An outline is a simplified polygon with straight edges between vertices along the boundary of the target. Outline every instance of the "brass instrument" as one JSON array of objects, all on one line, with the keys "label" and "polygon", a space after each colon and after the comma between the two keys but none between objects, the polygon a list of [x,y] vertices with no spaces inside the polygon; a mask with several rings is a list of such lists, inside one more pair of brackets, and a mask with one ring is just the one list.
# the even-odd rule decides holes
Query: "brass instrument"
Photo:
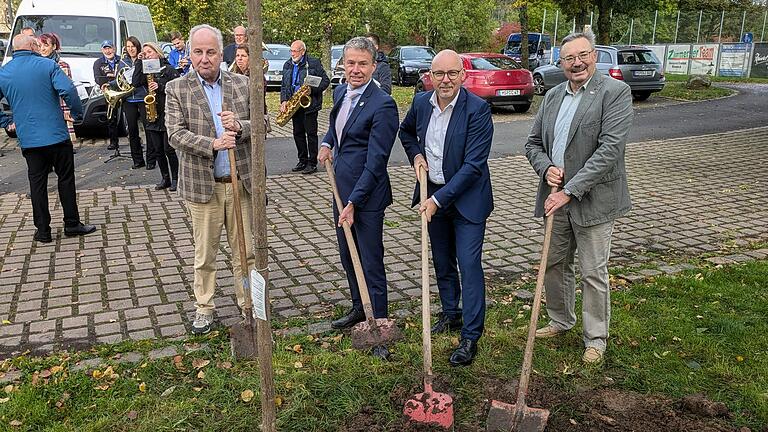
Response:
[{"label": "brass instrument", "polygon": [[[149,90],[147,96],[145,96],[144,100],[146,112],[146,121],[151,123],[157,120],[156,99],[154,90]],[[149,89],[149,84],[154,82],[153,74],[147,74],[147,83]]]},{"label": "brass instrument", "polygon": [[280,126],[284,126],[298,110],[300,108],[306,108],[310,106],[311,102],[311,89],[308,84],[303,84],[298,90],[287,102],[287,110],[279,113],[276,118],[276,123]]},{"label": "brass instrument", "polygon": [[118,90],[112,90],[108,88],[103,91],[104,96],[108,106],[107,109],[107,118],[111,119],[115,109],[119,106],[123,99],[133,92],[134,88],[127,82],[122,69],[117,72],[115,80]]}]

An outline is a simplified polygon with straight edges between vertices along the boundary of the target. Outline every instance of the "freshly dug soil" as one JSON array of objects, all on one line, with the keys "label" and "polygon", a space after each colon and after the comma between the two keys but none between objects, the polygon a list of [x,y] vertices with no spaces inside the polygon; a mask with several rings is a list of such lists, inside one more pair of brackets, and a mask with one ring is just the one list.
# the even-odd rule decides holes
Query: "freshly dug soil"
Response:
[{"label": "freshly dug soil", "polygon": [[[691,395],[677,401],[657,396],[649,396],[608,387],[585,389],[572,393],[563,393],[561,389],[546,385],[534,379],[529,388],[527,403],[530,407],[545,408],[551,411],[546,432],[592,432],[596,431],[619,432],[737,432],[741,430],[729,424],[730,414],[724,404],[711,401],[702,395]],[[509,403],[515,403],[517,383],[485,376],[481,381],[486,397],[486,401],[479,401],[470,409],[474,411],[471,420],[455,424],[455,432],[484,432],[490,401],[494,399]],[[351,417],[341,432],[398,432],[445,431],[439,427],[411,423],[404,417],[392,424],[382,426],[372,407],[365,407]],[[424,390],[417,386],[410,389],[397,387],[390,394],[390,401],[394,409],[401,410],[406,400]],[[461,405],[471,402],[458,400],[448,382],[436,380],[434,389],[451,394],[455,403],[454,410],[462,409]]]}]

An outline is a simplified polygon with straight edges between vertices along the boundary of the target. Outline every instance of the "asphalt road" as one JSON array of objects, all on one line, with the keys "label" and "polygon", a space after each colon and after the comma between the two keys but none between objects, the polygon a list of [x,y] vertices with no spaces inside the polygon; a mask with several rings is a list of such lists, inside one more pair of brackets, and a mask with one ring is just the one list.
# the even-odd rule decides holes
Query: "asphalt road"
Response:
[{"label": "asphalt road", "polygon": [[[711,101],[687,103],[680,103],[651,99],[636,104],[635,120],[629,141],[633,146],[644,141],[701,135],[768,125],[768,85],[750,84],[732,84],[726,86],[740,91],[736,96]],[[88,189],[112,186],[148,185],[159,181],[159,171],[131,170],[131,162],[129,158],[103,163],[110,154],[104,148],[84,147],[75,155],[78,189]],[[523,114],[502,114],[495,115],[494,138],[491,158],[524,154],[524,144],[533,120],[533,113]],[[0,193],[16,192],[23,193],[28,191],[25,162],[19,151],[15,150],[0,158]],[[270,175],[287,173],[296,164],[296,152],[292,138],[276,138],[267,140],[266,149],[267,168]],[[396,141],[390,160],[390,165],[400,165],[408,162],[400,144]],[[51,176],[50,189],[55,189],[55,176]],[[127,145],[122,147],[127,152]]]}]

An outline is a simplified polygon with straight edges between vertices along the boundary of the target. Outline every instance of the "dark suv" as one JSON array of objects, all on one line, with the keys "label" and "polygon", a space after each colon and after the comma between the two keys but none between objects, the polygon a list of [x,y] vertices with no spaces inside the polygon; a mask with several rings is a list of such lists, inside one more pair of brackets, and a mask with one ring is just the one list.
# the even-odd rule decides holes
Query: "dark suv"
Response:
[{"label": "dark suv", "polygon": [[[599,45],[595,47],[597,54],[596,68],[598,72],[626,82],[630,86],[634,100],[645,100],[654,92],[659,92],[664,88],[665,80],[661,62],[649,48],[642,46],[604,46]],[[552,88],[566,80],[558,60],[555,64],[540,66],[533,71],[534,90],[536,94],[542,95]]]}]

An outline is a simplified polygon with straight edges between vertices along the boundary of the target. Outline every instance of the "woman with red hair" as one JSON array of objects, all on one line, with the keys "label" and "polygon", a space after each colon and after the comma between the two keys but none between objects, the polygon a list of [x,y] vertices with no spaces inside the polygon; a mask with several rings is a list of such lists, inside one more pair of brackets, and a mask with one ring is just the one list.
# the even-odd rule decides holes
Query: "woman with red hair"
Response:
[{"label": "woman with red hair", "polygon": [[[59,37],[54,33],[44,33],[38,37],[40,44],[40,51],[41,56],[49,58],[58,64],[66,75],[71,79],[71,71],[69,65],[60,58],[61,43]],[[75,142],[76,138],[72,121],[70,114],[69,109],[62,98],[60,102],[64,118],[67,122],[68,132],[73,143]]]}]

